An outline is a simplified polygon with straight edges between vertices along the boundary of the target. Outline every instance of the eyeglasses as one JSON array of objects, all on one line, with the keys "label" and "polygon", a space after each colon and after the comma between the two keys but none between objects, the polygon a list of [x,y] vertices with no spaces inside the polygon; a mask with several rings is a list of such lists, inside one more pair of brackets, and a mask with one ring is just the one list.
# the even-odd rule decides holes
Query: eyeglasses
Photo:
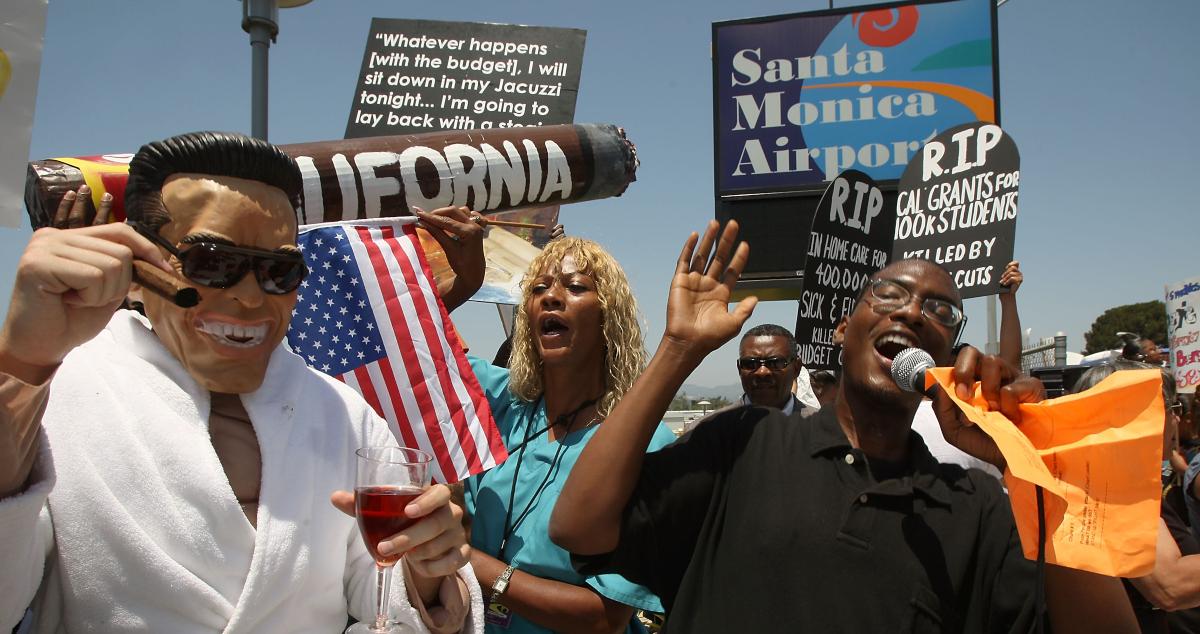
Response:
[{"label": "eyeglasses", "polygon": [[164,248],[181,262],[184,276],[196,283],[206,287],[222,289],[235,286],[252,268],[260,288],[267,294],[282,295],[294,292],[309,272],[301,254],[284,253],[234,246],[211,242],[198,242],[182,250],[178,249],[160,235],[141,224],[130,222],[131,226],[140,234]]},{"label": "eyeglasses", "polygon": [[764,365],[769,369],[773,371],[780,371],[787,367],[794,359],[794,357],[784,357],[774,356],[765,358],[757,357],[742,357],[737,360],[737,367],[744,372],[754,372]]},{"label": "eyeglasses", "polygon": [[1176,401],[1170,405],[1169,408],[1171,412],[1178,416],[1182,416],[1184,409],[1183,403],[1179,401]]},{"label": "eyeglasses", "polygon": [[[878,312],[887,313],[893,312],[907,305],[913,298],[912,292],[898,281],[887,279],[876,279],[869,282],[869,293]],[[921,303],[921,313],[927,318],[946,327],[953,327],[963,322],[964,318],[962,310],[957,306],[946,300],[934,298],[924,298]]]}]

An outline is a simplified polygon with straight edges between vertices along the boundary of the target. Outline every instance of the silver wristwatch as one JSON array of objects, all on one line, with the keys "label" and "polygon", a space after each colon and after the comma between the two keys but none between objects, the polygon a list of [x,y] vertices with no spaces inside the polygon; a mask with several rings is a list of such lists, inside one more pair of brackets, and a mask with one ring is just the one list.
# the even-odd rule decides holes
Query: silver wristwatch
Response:
[{"label": "silver wristwatch", "polygon": [[489,602],[494,602],[500,598],[506,590],[510,582],[511,576],[516,569],[515,565],[510,564],[495,581],[492,587]]}]

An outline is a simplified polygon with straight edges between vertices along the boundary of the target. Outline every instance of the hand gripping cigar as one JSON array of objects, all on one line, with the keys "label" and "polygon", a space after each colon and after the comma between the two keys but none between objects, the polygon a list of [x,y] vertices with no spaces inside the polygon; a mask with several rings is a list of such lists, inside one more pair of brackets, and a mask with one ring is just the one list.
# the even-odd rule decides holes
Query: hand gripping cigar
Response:
[{"label": "hand gripping cigar", "polygon": [[[621,195],[636,176],[638,161],[635,148],[619,127],[603,124],[582,124],[478,130],[453,130],[411,135],[360,138],[280,146],[297,161],[304,179],[305,208],[298,210],[300,224],[379,217],[412,215],[412,208],[433,209],[446,206],[465,206],[482,213],[577,202]],[[33,228],[47,225],[62,196],[87,180],[98,196],[108,190],[115,197],[112,220],[124,220],[122,154],[106,156],[56,159],[30,162],[25,199]]]},{"label": "hand gripping cigar", "polygon": [[171,301],[176,305],[182,308],[189,308],[198,304],[200,300],[199,292],[175,277],[146,261],[135,259],[133,263],[133,280],[146,289]]}]

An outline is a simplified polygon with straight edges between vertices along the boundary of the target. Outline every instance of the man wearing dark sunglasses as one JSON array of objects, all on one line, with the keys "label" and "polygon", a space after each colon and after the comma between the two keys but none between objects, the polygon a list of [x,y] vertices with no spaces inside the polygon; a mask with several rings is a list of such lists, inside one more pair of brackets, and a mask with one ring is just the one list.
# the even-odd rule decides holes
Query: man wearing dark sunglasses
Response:
[{"label": "man wearing dark sunglasses", "polygon": [[789,330],[774,324],[762,324],[747,331],[740,341],[737,365],[744,392],[741,404],[778,408],[788,415],[802,405],[792,393],[792,387],[801,369],[801,364],[798,357],[796,340]]},{"label": "man wearing dark sunglasses", "polygon": [[[129,223],[36,232],[20,262],[8,315],[0,332],[0,562],[0,632],[11,629],[32,601],[38,631],[342,631],[348,613],[360,619],[373,615],[374,564],[357,534],[348,487],[354,482],[354,449],[364,445],[395,445],[391,431],[355,392],[310,368],[281,344],[306,270],[296,243],[302,180],[295,162],[274,145],[232,133],[193,133],[145,145],[131,161],[125,204]],[[431,487],[410,504],[409,516],[421,520],[402,533],[408,548],[395,616],[438,632],[459,631],[468,616],[473,578],[466,563],[466,540],[446,486]],[[482,232],[461,208],[420,215],[439,242],[459,248],[446,250],[458,276],[447,290],[446,307],[453,308],[478,287],[482,277]],[[116,309],[130,289],[135,257],[198,289],[200,302],[184,309],[158,294],[143,292],[146,317]]]}]

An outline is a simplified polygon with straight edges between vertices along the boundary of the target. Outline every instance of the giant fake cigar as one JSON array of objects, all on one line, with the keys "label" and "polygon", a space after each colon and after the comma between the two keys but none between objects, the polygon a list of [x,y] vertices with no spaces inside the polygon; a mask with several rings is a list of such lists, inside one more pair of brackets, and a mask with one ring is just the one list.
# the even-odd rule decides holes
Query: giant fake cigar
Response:
[{"label": "giant fake cigar", "polygon": [[199,304],[200,298],[198,291],[150,263],[136,258],[133,262],[133,280],[141,285],[143,289],[150,291],[167,299],[182,308],[189,308]]},{"label": "giant fake cigar", "polygon": [[[360,138],[280,146],[298,162],[304,178],[305,207],[299,218],[301,224],[375,217],[410,215],[412,208],[432,209],[445,206],[465,206],[485,214],[527,207],[537,207],[619,196],[635,178],[638,161],[635,149],[620,128],[605,123],[477,130],[458,130],[409,135]],[[100,157],[65,158],[30,162],[24,198],[33,228],[47,226],[62,196],[87,181],[97,199],[106,191],[114,194],[113,220],[124,219],[124,187],[129,155],[107,155]]]}]

